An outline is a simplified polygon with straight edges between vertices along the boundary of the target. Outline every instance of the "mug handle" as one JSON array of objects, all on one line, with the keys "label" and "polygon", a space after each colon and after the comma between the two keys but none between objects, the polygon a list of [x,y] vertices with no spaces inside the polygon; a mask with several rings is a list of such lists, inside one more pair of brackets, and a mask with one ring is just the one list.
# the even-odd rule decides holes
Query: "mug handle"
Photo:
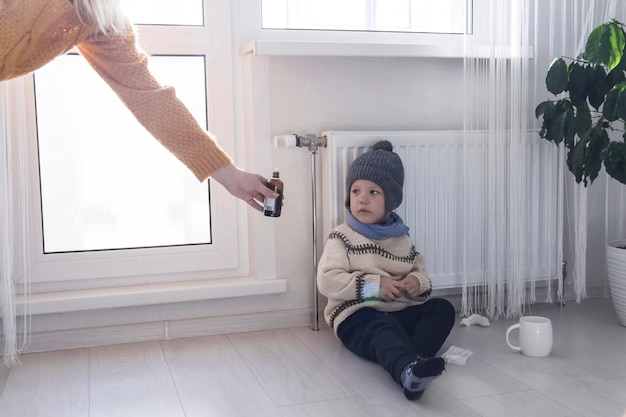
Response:
[{"label": "mug handle", "polygon": [[520,324],[518,323],[513,325],[512,325],[507,329],[506,334],[506,341],[509,347],[512,349],[517,351],[521,351],[521,347],[512,345],[509,340],[509,333],[515,329],[520,327]]}]

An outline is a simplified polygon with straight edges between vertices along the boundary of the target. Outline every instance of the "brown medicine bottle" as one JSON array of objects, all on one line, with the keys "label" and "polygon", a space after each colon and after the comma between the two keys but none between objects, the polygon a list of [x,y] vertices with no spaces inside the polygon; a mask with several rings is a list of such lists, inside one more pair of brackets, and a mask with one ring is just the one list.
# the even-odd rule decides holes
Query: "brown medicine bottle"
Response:
[{"label": "brown medicine bottle", "polygon": [[276,167],[273,172],[272,177],[267,183],[267,187],[278,193],[280,195],[276,198],[265,198],[264,203],[264,215],[271,217],[279,217],[281,214],[283,195],[283,191],[284,185],[282,181],[279,177],[279,172]]}]

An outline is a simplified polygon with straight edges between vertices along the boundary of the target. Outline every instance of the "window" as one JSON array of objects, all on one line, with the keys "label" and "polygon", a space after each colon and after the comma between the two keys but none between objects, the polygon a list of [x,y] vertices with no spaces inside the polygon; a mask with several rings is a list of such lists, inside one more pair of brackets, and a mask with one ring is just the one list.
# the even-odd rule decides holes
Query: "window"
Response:
[{"label": "window", "polygon": [[[277,280],[273,250],[264,249],[263,264],[254,254],[261,241],[273,248],[273,224],[247,217],[247,206],[233,197],[221,186],[211,181],[200,183],[182,164],[143,129],[121,102],[82,57],[73,52],[58,58],[30,76],[12,81],[22,93],[9,97],[9,106],[26,107],[26,119],[12,120],[16,127],[25,121],[29,156],[29,186],[33,197],[32,212],[23,214],[31,219],[31,236],[17,238],[16,247],[28,246],[32,255],[30,269],[33,294],[37,294],[37,302],[32,304],[32,312],[52,312],[181,301],[286,291],[285,281]],[[161,84],[174,86],[178,95],[202,125],[217,136],[219,144],[244,168],[245,159],[236,153],[245,147],[236,127],[231,14],[230,0],[202,0],[152,1],[125,0],[125,6],[140,6],[127,11],[133,20],[159,23],[139,27],[141,47],[150,55],[149,66]],[[146,16],[136,15],[141,10],[151,13]],[[24,135],[15,135],[16,140],[22,140]],[[263,165],[250,158],[252,164]]]},{"label": "window", "polygon": [[475,4],[472,0],[344,0],[340,1],[326,0],[240,0],[240,12],[242,16],[240,54],[271,55],[358,56],[446,57],[459,58],[463,56],[465,35],[474,35],[473,17]]},{"label": "window", "polygon": [[466,30],[467,0],[341,0],[262,0],[262,28],[267,29],[291,29],[398,32],[449,33],[464,34]]},{"label": "window", "polygon": [[[79,55],[64,55],[35,74],[35,88],[41,189],[44,253],[70,252],[211,243],[209,195],[207,184],[201,184],[163,147],[139,124],[114,93]],[[177,94],[190,109],[198,121],[206,127],[205,56],[152,56],[148,66],[163,85],[175,85]]]},{"label": "window", "polygon": [[[223,243],[224,233],[213,236],[210,202],[228,204],[212,198],[208,182],[201,184],[137,122],[124,105],[79,55],[70,54],[60,57],[34,74],[41,202],[41,235],[37,241],[41,243],[41,268],[35,268],[33,281],[76,280],[99,277],[134,276],[137,282],[154,281],[153,274],[161,274],[164,281],[174,279],[166,275],[214,268],[237,269],[240,255]],[[198,20],[194,12],[203,11],[204,0],[188,0],[181,8],[176,2],[161,2],[154,7],[140,7],[129,10],[130,19],[153,23],[169,22],[169,26],[155,26],[149,31],[140,30],[140,39],[150,45],[149,66],[161,84],[172,85],[200,123],[212,131],[222,128],[210,122],[212,109],[207,107],[220,92],[213,89],[212,77],[214,69],[213,44],[199,39],[211,39],[211,29],[200,26],[192,33],[187,28],[204,22],[203,13]],[[163,41],[173,37],[185,48],[179,48]],[[236,224],[236,218],[220,219],[227,224]],[[125,0],[124,6],[142,6],[136,2]],[[232,137],[233,126],[229,126],[228,136]],[[144,261],[137,267],[139,256]]]},{"label": "window", "polygon": [[203,25],[204,17],[204,3],[200,0],[177,0],[176,2],[168,1],[142,0],[122,0],[124,10],[134,24],[199,26]]}]

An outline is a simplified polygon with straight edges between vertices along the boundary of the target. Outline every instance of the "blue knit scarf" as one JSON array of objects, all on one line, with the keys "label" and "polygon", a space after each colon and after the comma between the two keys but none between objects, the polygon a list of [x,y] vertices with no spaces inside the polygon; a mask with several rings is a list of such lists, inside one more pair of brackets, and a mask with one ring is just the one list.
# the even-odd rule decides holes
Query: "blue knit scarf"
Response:
[{"label": "blue knit scarf", "polygon": [[348,210],[347,217],[347,223],[352,229],[370,239],[383,239],[387,237],[398,237],[409,233],[409,229],[403,222],[399,215],[393,212],[388,215],[383,223],[371,224],[365,224],[358,221]]}]

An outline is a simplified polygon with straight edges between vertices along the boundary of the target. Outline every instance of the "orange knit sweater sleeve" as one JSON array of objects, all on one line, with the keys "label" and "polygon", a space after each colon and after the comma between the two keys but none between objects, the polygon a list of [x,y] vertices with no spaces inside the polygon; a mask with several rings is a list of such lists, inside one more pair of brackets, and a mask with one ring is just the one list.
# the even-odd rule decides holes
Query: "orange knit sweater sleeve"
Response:
[{"label": "orange knit sweater sleeve", "polygon": [[198,123],[187,108],[176,96],[174,88],[161,86],[147,69],[147,56],[136,47],[135,33],[131,28],[125,36],[109,36],[103,35],[91,37],[77,45],[80,52],[89,63],[116,93],[143,126],[161,143],[189,168],[200,181],[204,181],[216,171],[231,162],[231,158],[224,152],[210,135]]}]

